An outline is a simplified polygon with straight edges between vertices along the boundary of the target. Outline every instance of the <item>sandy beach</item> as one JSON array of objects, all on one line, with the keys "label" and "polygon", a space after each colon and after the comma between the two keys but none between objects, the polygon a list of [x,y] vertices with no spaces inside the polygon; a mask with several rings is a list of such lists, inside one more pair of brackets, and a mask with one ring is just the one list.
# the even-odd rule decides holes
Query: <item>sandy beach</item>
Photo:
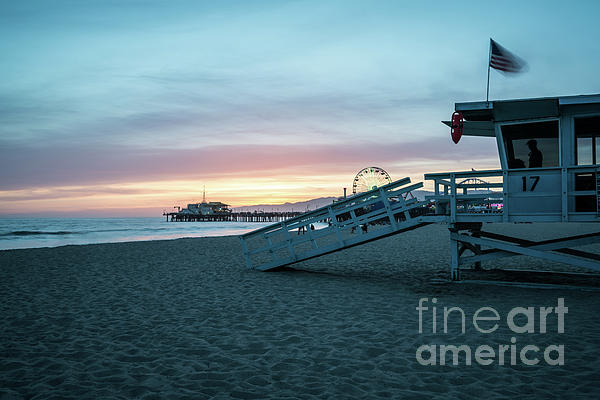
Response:
[{"label": "sandy beach", "polygon": [[[200,238],[0,251],[1,332],[0,399],[92,398],[97,399],[283,399],[332,398],[455,399],[504,398],[586,399],[600,397],[600,318],[600,292],[597,286],[536,288],[448,282],[448,232],[445,226],[434,225],[298,264],[299,271],[259,272],[246,270],[237,237]],[[564,344],[564,365],[548,365],[543,359],[538,365],[477,365],[422,365],[415,359],[418,346],[433,344],[497,346],[510,343],[516,337],[517,353],[527,343],[541,347]],[[547,333],[534,333],[516,334],[501,320],[495,333],[481,334],[468,319],[481,307],[493,307],[503,317],[514,307],[555,307],[560,297],[568,308],[563,333],[557,333],[557,318],[549,315]],[[433,297],[439,307],[461,307],[467,316],[466,332],[462,334],[458,320],[451,321],[448,333],[432,332],[431,309]],[[574,270],[565,266],[519,257],[483,267]],[[535,230],[533,240],[556,236],[559,227],[551,224],[493,226],[489,229],[509,233],[524,229]],[[427,298],[429,306],[422,334],[418,332],[419,314],[416,309],[421,298]],[[569,224],[565,235],[598,230],[598,226]]]}]

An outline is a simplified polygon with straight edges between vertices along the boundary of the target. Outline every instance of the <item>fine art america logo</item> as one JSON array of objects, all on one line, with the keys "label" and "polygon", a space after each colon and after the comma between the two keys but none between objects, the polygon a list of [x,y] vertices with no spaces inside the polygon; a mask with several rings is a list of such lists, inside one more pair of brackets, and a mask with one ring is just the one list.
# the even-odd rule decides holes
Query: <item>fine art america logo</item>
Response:
[{"label": "fine art america logo", "polygon": [[[426,366],[437,365],[460,365],[459,358],[464,358],[464,365],[472,365],[473,360],[480,365],[489,365],[495,362],[501,365],[515,365],[519,363],[531,366],[543,362],[549,365],[564,365],[564,344],[552,344],[541,348],[533,344],[517,345],[516,337],[512,336],[509,344],[501,344],[494,346],[483,344],[476,346],[449,344],[424,344],[416,349],[416,358],[419,364]],[[495,308],[489,307],[482,307],[476,310],[471,319],[474,329],[481,334],[493,334],[504,322],[513,334],[527,334],[536,333],[543,334],[550,332],[564,333],[564,321],[569,307],[565,307],[564,298],[558,298],[556,307],[519,307],[512,308],[503,319]],[[438,307],[436,298],[420,298],[416,310],[418,314],[418,328],[419,334],[423,334],[423,320],[427,325],[431,325],[431,333],[428,329],[425,334],[447,334],[449,321],[453,325],[460,322],[463,335],[465,332],[467,316],[461,307]],[[556,316],[556,324],[548,322],[548,318],[554,319]],[[438,328],[440,316],[443,322],[443,327]]]}]

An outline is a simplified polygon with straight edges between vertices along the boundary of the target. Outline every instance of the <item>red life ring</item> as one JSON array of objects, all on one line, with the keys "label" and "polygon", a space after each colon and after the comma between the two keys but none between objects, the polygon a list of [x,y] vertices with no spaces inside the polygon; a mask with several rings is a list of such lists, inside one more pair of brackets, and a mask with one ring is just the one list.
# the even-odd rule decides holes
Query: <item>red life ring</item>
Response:
[{"label": "red life ring", "polygon": [[452,114],[451,121],[451,136],[454,143],[457,144],[459,141],[462,135],[463,131],[463,114],[457,111]]}]

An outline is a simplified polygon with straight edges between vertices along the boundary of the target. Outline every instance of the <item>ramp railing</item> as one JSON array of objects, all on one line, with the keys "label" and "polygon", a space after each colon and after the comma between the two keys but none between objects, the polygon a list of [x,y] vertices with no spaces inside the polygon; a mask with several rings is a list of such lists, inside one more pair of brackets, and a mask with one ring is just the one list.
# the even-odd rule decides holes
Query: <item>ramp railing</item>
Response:
[{"label": "ramp railing", "polygon": [[427,211],[426,201],[419,201],[409,195],[411,191],[423,187],[422,183],[410,184],[410,178],[405,178],[386,185],[301,215],[297,217],[250,232],[240,236],[247,267],[252,269],[267,270],[291,264],[398,233],[426,224],[419,216]]}]

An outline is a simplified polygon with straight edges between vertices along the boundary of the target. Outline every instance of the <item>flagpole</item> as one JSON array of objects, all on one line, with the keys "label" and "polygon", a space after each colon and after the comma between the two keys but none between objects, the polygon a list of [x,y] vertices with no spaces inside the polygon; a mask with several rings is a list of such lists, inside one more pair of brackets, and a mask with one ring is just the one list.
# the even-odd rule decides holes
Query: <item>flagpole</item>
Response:
[{"label": "flagpole", "polygon": [[491,52],[491,41],[492,39],[490,38],[489,48],[488,61],[487,81],[486,100],[487,103],[489,103],[489,88],[490,74],[490,70]]}]

